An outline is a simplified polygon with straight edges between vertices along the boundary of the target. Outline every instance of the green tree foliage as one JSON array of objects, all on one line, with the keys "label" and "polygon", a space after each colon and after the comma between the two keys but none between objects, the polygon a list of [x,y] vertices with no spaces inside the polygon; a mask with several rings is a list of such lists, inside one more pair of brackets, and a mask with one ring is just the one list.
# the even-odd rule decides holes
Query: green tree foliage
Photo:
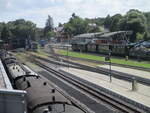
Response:
[{"label": "green tree foliage", "polygon": [[70,18],[69,22],[64,25],[64,29],[66,33],[70,34],[68,35],[73,35],[71,34],[75,35],[79,34],[86,33],[88,28],[88,22],[87,22],[83,19],[78,16],[77,16],[73,13],[71,18]]},{"label": "green tree foliage", "polygon": [[97,18],[91,19],[86,18],[85,21],[87,21],[89,23],[94,23],[98,26],[103,26],[104,24],[105,18],[99,18],[101,17]]},{"label": "green tree foliage", "polygon": [[56,33],[52,31],[50,31],[47,33],[47,37],[55,37],[56,35]]},{"label": "green tree foliage", "polygon": [[98,32],[102,31],[101,27],[100,27],[95,24],[88,24],[87,31],[89,33]]},{"label": "green tree foliage", "polygon": [[8,24],[12,33],[13,33],[14,38],[20,38],[25,39],[30,37],[32,39],[30,40],[35,40],[35,37],[36,25],[30,21],[26,21],[23,19],[18,19],[18,20],[10,22]]},{"label": "green tree foliage", "polygon": [[105,28],[109,29],[111,25],[112,20],[111,19],[110,15],[107,15],[106,19],[105,17],[104,26]]},{"label": "green tree foliage", "polygon": [[59,22],[58,27],[62,27],[63,25],[64,24],[60,23]]},{"label": "green tree foliage", "polygon": [[147,20],[147,30],[150,34],[150,12],[148,12],[144,13],[144,14]]},{"label": "green tree foliage", "polygon": [[[35,40],[36,26],[35,24],[30,21],[26,21],[23,19],[19,19],[17,20],[8,22],[8,23],[4,25],[4,23],[2,24],[0,24],[0,29],[2,29],[1,34],[1,39],[5,41],[6,42],[12,41],[10,42],[17,41],[21,41],[23,45],[24,43],[25,45],[25,40],[30,38],[30,40]],[[3,24],[3,28],[2,26]]]},{"label": "green tree foliage", "polygon": [[10,30],[7,25],[4,25],[2,30],[1,33],[1,38],[3,41],[8,43],[8,42],[10,39],[12,35],[11,31]]},{"label": "green tree foliage", "polygon": [[[71,35],[75,35],[84,33],[93,32],[97,32],[102,31],[102,26],[103,26],[113,32],[114,31],[125,30],[129,30],[133,31],[133,33],[130,39],[131,42],[134,42],[138,40],[149,39],[145,37],[149,37],[147,31],[149,31],[148,27],[147,26],[148,24],[147,19],[149,19],[150,17],[149,13],[143,13],[137,10],[131,10],[127,12],[126,15],[122,16],[121,14],[117,14],[111,17],[110,15],[106,15],[108,16],[104,19],[105,18],[101,18],[87,19],[89,18],[84,19],[80,18],[81,17],[75,15],[75,13],[73,13],[71,18],[70,18],[69,22],[64,25],[64,31]],[[146,18],[145,16],[146,14]]]},{"label": "green tree foliage", "polygon": [[120,25],[120,30],[131,30],[133,31],[133,35],[131,36],[130,41],[132,42],[136,41],[137,37],[136,39],[137,33],[140,33],[141,34],[145,32],[147,27],[146,23],[146,19],[143,13],[137,10],[131,10],[124,16],[125,17],[121,19],[119,25],[120,23],[119,27]]},{"label": "green tree foliage", "polygon": [[0,39],[1,37],[1,33],[3,29],[3,28],[5,25],[5,23],[1,22],[0,23]]},{"label": "green tree foliage", "polygon": [[118,31],[119,29],[119,22],[122,18],[122,15],[118,14],[117,14],[111,17],[111,23],[109,27],[110,31]]},{"label": "green tree foliage", "polygon": [[141,33],[137,32],[136,35],[136,39],[139,40],[143,40],[143,37],[145,33]]},{"label": "green tree foliage", "polygon": [[144,34],[143,39],[146,40],[150,40],[150,34],[147,30]]},{"label": "green tree foliage", "polygon": [[48,36],[47,35],[48,32],[53,30],[54,28],[53,20],[51,16],[49,15],[48,14],[48,18],[45,25],[44,32],[44,36]]}]

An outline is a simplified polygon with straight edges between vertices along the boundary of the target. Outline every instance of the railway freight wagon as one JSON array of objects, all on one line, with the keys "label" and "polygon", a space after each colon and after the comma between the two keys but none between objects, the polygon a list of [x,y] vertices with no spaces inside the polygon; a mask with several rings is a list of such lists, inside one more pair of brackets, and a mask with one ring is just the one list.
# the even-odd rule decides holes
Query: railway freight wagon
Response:
[{"label": "railway freight wagon", "polygon": [[27,92],[26,99],[27,97],[27,101],[28,113],[86,113],[78,107],[76,106],[67,98],[61,93],[52,85],[50,81],[43,77],[39,75],[34,72],[29,68],[27,66],[20,63],[19,62],[15,57],[10,54],[6,52],[2,52],[1,55],[2,60],[3,60],[7,70],[8,71],[14,87],[17,89],[24,90]]}]

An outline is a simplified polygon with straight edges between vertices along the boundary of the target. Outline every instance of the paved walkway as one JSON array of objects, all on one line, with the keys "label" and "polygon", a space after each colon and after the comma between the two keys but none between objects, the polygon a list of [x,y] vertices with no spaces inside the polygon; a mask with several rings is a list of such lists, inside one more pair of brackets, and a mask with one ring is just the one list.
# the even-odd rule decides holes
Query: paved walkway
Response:
[{"label": "paved walkway", "polygon": [[[149,79],[150,79],[150,72],[140,70],[128,68],[121,67],[115,66],[111,66],[112,70],[113,70],[125,73],[130,74],[144,78]],[[101,65],[98,67],[100,67],[104,68],[109,69],[109,65]]]},{"label": "paved walkway", "polygon": [[130,99],[140,103],[149,107],[150,107],[150,88],[149,86],[141,85],[143,84],[138,84],[138,90],[136,91],[132,91],[132,84],[128,82],[114,78],[112,78],[112,82],[110,84],[109,79],[109,77],[102,74],[100,74],[96,73],[83,70],[76,69],[72,68],[61,68],[62,70],[70,73],[86,80],[103,87],[117,93]]}]

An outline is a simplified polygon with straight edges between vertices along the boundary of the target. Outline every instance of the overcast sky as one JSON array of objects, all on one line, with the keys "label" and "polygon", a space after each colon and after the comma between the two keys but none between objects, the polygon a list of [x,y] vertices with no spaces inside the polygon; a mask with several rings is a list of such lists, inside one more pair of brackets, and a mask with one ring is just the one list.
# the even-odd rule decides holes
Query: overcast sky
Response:
[{"label": "overcast sky", "polygon": [[84,18],[86,17],[89,18],[102,17],[106,17],[108,14],[113,15],[117,13],[125,14],[129,9],[138,9],[138,10],[147,12],[150,11],[150,0],[0,0],[0,22],[4,21],[7,22],[11,20],[20,19],[18,18],[23,18],[27,20],[30,20],[37,24],[38,27],[43,27],[45,26],[45,22],[47,18],[48,15],[51,15],[53,17],[55,26],[60,22],[62,23],[67,22],[73,12],[80,16]]}]

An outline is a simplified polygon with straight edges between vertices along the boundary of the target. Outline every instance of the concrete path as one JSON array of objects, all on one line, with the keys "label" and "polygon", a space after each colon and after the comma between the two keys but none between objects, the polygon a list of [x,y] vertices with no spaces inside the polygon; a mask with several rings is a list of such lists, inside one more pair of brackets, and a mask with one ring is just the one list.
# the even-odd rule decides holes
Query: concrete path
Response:
[{"label": "concrete path", "polygon": [[137,91],[132,91],[132,84],[129,82],[121,80],[114,78],[112,78],[112,82],[110,84],[110,81],[108,80],[110,80],[108,76],[101,74],[96,73],[83,70],[76,69],[72,68],[61,68],[62,70],[70,73],[88,81],[103,87],[117,93],[130,99],[140,103],[149,107],[150,107],[150,88],[149,86],[141,85],[143,84],[138,84],[137,87],[138,88]]},{"label": "concrete path", "polygon": [[[130,74],[144,78],[149,79],[150,79],[150,72],[140,70],[128,68],[121,67],[115,66],[111,66],[112,70],[113,70],[125,73]],[[109,65],[101,65],[98,67],[100,67],[104,68],[109,69]]]}]

